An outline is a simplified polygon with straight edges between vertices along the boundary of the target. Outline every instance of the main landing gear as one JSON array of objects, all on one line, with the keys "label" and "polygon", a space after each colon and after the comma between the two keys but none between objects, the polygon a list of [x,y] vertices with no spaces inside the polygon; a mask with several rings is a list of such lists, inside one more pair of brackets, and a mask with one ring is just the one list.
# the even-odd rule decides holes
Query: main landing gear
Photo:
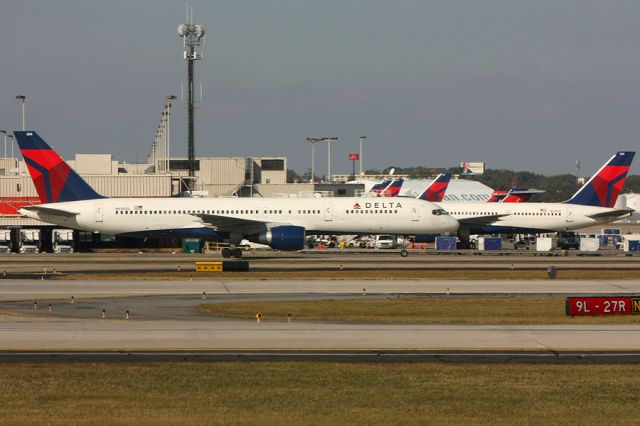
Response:
[{"label": "main landing gear", "polygon": [[232,248],[226,247],[221,250],[222,257],[225,258],[235,257],[236,258],[242,258],[242,251],[240,248],[236,247]]}]

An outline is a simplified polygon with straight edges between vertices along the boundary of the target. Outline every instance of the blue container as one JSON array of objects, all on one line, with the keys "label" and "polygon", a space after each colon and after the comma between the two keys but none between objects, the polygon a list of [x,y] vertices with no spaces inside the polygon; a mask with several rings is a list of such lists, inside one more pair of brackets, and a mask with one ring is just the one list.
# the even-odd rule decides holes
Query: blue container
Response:
[{"label": "blue container", "polygon": [[599,245],[602,246],[607,246],[608,244],[608,236],[606,235],[600,235],[598,236],[599,240]]},{"label": "blue container", "polygon": [[629,240],[628,242],[629,248],[629,252],[640,252],[640,241],[638,240]]},{"label": "blue container", "polygon": [[501,250],[502,248],[502,239],[499,237],[485,237],[484,240],[484,250]]},{"label": "blue container", "polygon": [[447,250],[455,250],[456,248],[456,244],[457,238],[455,237],[437,237],[436,236],[435,241],[436,250],[442,251]]}]

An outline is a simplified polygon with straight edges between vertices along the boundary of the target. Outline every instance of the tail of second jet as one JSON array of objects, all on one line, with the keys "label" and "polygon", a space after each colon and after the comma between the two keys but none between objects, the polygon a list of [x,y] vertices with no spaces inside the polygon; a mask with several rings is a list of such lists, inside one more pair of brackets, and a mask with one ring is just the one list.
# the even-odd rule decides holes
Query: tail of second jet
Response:
[{"label": "tail of second jet", "polygon": [[391,182],[390,180],[384,180],[381,182],[377,183],[373,185],[369,192],[371,192],[379,195]]},{"label": "tail of second jet", "polygon": [[403,179],[394,179],[381,191],[376,196],[389,197],[394,197],[398,196],[401,188],[403,184]]},{"label": "tail of second jet", "polygon": [[447,173],[440,173],[431,183],[417,198],[423,200],[433,202],[438,202],[442,201],[448,187],[449,182],[451,178],[451,174]]},{"label": "tail of second jet", "polygon": [[636,152],[626,151],[621,151],[612,156],[606,164],[583,186],[565,203],[614,208],[618,195],[622,190],[629,169]]},{"label": "tail of second jet", "polygon": [[50,203],[105,198],[97,193],[34,131],[14,131],[15,137],[35,186],[42,203]]}]

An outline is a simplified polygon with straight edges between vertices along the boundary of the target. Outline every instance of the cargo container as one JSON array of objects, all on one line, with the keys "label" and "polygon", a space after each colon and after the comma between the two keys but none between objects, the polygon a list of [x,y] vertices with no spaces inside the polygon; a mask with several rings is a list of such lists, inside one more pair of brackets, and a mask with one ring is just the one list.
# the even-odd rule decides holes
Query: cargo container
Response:
[{"label": "cargo container", "polygon": [[441,251],[446,251],[455,250],[456,248],[457,238],[455,237],[436,237],[435,240],[435,246],[436,250]]},{"label": "cargo container", "polygon": [[536,251],[542,252],[546,252],[551,251],[557,248],[557,239],[554,237],[538,237],[536,240]]},{"label": "cargo container", "polygon": [[183,238],[182,241],[182,251],[185,253],[200,253],[202,248],[203,243],[201,239],[193,238]]},{"label": "cargo container", "polygon": [[584,238],[580,238],[580,241],[579,250],[583,252],[597,252],[600,248],[600,240],[597,238],[586,238],[582,237]]},{"label": "cargo container", "polygon": [[640,251],[640,234],[628,234],[623,236],[623,250],[626,252],[636,252]]},{"label": "cargo container", "polygon": [[502,248],[502,239],[499,237],[479,237],[478,239],[477,246],[478,250],[484,251],[501,250]]},{"label": "cargo container", "polygon": [[640,252],[640,240],[625,240],[625,251],[628,252]]}]

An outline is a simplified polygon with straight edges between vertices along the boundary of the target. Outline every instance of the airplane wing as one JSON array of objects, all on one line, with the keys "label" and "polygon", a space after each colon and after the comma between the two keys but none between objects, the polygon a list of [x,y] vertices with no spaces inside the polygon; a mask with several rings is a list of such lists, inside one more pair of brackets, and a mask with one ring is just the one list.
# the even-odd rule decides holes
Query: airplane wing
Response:
[{"label": "airplane wing", "polygon": [[479,226],[490,225],[496,221],[503,217],[509,216],[509,214],[498,214],[494,215],[478,216],[467,218],[457,219],[460,225],[475,225]]},{"label": "airplane wing", "polygon": [[[206,223],[212,226],[215,230],[222,231],[230,231],[242,233],[254,232],[262,230],[270,224],[273,223],[259,220],[247,219],[217,215],[207,214],[194,214],[192,215],[201,218]],[[284,223],[280,224],[278,225],[285,225]]]},{"label": "airplane wing", "polygon": [[634,209],[627,208],[625,209],[613,209],[608,211],[592,214],[587,216],[593,219],[596,219],[612,217],[620,217],[622,216],[629,215],[635,211]]},{"label": "airplane wing", "polygon": [[45,213],[51,215],[56,215],[60,216],[69,217],[77,216],[80,212],[73,212],[56,208],[37,205],[27,206],[21,208],[20,210],[25,210]]}]

